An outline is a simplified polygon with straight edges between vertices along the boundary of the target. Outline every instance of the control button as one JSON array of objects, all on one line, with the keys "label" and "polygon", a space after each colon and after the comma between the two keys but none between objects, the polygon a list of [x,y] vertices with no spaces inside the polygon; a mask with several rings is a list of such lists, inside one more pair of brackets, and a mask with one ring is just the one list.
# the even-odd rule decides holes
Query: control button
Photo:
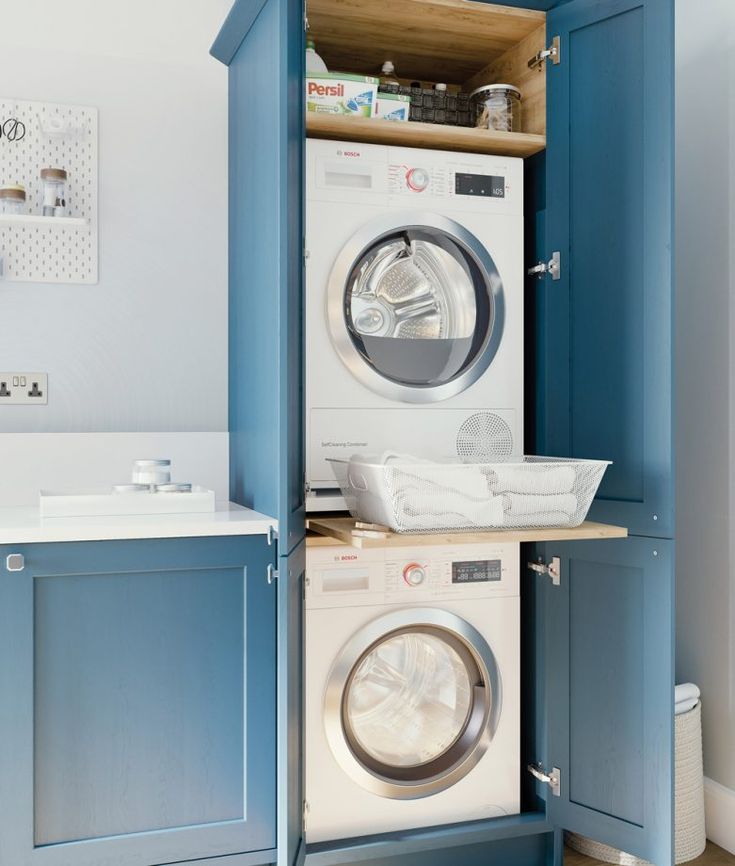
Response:
[{"label": "control button", "polygon": [[423,191],[428,187],[430,179],[429,173],[424,168],[410,168],[406,174],[406,183],[410,190],[417,191]]},{"label": "control button", "polygon": [[425,581],[426,577],[425,569],[419,563],[410,563],[404,567],[403,572],[404,581],[410,586],[419,586]]}]

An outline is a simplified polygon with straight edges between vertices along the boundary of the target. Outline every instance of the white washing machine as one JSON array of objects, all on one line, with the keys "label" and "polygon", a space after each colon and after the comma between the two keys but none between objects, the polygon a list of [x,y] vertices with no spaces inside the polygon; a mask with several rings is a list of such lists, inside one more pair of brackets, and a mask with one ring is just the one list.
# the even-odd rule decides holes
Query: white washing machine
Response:
[{"label": "white washing machine", "polygon": [[306,143],[306,308],[307,508],[315,511],[337,485],[326,458],[389,450],[429,457],[485,457],[522,452],[523,404],[523,168],[522,159],[308,139]]},{"label": "white washing machine", "polygon": [[305,618],[305,835],[307,843],[512,814],[520,809],[520,754],[519,545],[493,543],[361,550],[343,547],[307,548]]}]

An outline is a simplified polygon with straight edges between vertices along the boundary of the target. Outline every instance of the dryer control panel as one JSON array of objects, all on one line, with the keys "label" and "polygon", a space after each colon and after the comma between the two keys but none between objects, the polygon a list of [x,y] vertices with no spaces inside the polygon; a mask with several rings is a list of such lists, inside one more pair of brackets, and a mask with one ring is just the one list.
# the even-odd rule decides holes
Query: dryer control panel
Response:
[{"label": "dryer control panel", "polygon": [[343,546],[307,549],[306,566],[306,608],[329,607],[347,607],[374,604],[399,604],[445,600],[519,595],[519,544],[463,544],[455,546],[435,546],[408,548],[359,549]]}]

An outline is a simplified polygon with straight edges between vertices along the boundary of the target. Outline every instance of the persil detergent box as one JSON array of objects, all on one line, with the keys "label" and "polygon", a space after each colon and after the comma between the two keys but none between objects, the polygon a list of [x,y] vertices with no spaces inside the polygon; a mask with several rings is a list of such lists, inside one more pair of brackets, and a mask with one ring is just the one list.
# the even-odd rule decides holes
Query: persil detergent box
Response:
[{"label": "persil detergent box", "polygon": [[374,117],[378,83],[377,78],[335,73],[308,73],[306,79],[306,111],[339,114],[358,115],[365,117]]},{"label": "persil detergent box", "polygon": [[409,121],[411,100],[410,96],[398,94],[379,93],[377,98],[376,109],[373,116],[392,121]]}]

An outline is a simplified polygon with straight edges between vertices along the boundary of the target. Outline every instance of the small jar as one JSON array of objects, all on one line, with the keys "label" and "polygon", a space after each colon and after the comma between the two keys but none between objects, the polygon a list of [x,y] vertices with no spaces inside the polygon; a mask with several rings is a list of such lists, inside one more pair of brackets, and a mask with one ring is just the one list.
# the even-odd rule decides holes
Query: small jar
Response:
[{"label": "small jar", "polygon": [[166,484],[170,482],[170,467],[171,461],[168,459],[145,459],[134,461],[132,477],[132,483],[152,485]]},{"label": "small jar", "polygon": [[511,85],[505,84],[490,84],[478,88],[471,93],[470,100],[475,119],[475,127],[504,132],[521,132],[521,93],[519,89]]},{"label": "small jar", "polygon": [[40,174],[43,184],[43,208],[42,212],[44,216],[64,216],[66,204],[66,184],[68,175],[65,169],[49,167],[41,170]]},{"label": "small jar", "polygon": [[0,213],[7,214],[19,214],[23,211],[26,201],[26,193],[25,189],[21,184],[11,185],[0,186]]}]

